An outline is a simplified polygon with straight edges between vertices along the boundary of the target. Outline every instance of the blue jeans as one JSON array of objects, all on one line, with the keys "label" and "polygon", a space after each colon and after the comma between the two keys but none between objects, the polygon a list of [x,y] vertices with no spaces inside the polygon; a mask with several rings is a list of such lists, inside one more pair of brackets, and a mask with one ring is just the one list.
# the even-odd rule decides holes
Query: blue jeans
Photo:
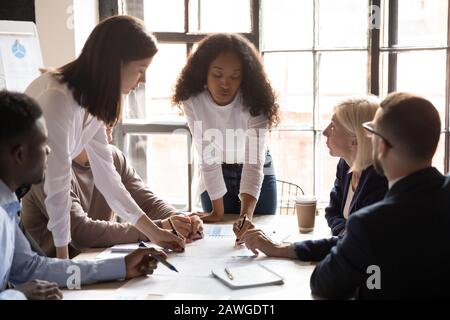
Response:
[{"label": "blue jeans", "polygon": [[[229,165],[223,164],[222,169],[223,175],[227,191],[223,198],[225,213],[233,213],[240,214],[240,200],[238,196],[240,192],[240,186],[242,169],[242,165]],[[260,194],[254,213],[257,214],[275,214],[277,205],[277,196],[276,179],[275,175],[265,175],[262,185]],[[201,201],[204,212],[212,212],[212,204],[207,191],[206,191],[201,194]]]}]

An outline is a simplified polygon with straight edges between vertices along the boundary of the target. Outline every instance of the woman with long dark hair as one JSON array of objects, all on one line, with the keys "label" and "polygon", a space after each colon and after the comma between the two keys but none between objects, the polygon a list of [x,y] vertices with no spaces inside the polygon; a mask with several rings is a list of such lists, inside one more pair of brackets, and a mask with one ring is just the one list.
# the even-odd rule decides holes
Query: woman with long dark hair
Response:
[{"label": "woman with long dark hair", "polygon": [[125,188],[114,166],[111,151],[108,147],[106,126],[116,124],[121,117],[122,105],[122,96],[127,94],[145,80],[146,70],[157,51],[156,40],[145,28],[144,24],[141,20],[127,16],[114,16],[103,21],[94,28],[78,58],[54,71],[45,73],[31,83],[25,93],[36,99],[43,109],[44,116],[47,124],[49,139],[48,143],[52,151],[49,156],[47,174],[44,184],[46,196],[45,203],[49,218],[48,228],[52,233],[58,258],[68,258],[68,243],[70,242],[71,176],[72,161],[84,148],[87,153],[94,177],[95,185],[105,198],[111,208],[122,218],[133,224],[152,241],[164,247],[180,250],[184,245],[184,239],[158,227],[150,220],[136,203]]}]

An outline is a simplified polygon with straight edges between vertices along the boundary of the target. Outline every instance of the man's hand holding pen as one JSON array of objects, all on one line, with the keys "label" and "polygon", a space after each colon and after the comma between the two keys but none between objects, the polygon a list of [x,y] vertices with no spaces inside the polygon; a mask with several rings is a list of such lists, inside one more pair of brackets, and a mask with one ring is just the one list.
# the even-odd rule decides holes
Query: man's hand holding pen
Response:
[{"label": "man's hand holding pen", "polygon": [[[178,272],[178,270],[171,264],[166,260],[167,258],[167,256],[164,252],[164,255],[161,255],[159,250],[157,250],[156,254],[153,252],[149,252],[149,255],[158,262],[162,263],[164,265],[168,268],[173,271]],[[139,248],[154,249],[150,247],[145,243],[146,242],[141,241],[139,243]]]},{"label": "man's hand holding pen", "polygon": [[152,274],[157,267],[157,264],[160,258],[161,259],[165,260],[168,256],[163,252],[154,248],[140,248],[135,250],[126,256],[125,255],[126,276],[124,276],[128,279],[143,275]]}]

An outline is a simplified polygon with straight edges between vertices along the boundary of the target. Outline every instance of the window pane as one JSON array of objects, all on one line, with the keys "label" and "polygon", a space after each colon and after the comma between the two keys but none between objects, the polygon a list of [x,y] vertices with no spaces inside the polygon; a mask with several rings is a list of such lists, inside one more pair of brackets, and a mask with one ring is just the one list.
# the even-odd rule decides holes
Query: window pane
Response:
[{"label": "window pane", "polygon": [[265,67],[271,82],[278,95],[280,105],[282,112],[282,125],[299,124],[306,124],[312,127],[313,121],[313,61],[311,53],[266,53],[264,56]]},{"label": "window pane", "polygon": [[399,14],[398,19],[398,44],[409,46],[432,45],[447,45],[447,22],[448,0],[435,0],[431,1],[417,0],[398,0],[398,10]]},{"label": "window pane", "polygon": [[146,23],[148,28],[153,32],[184,32],[184,0],[172,0],[168,1],[162,0],[144,0],[144,19]]},{"label": "window pane", "polygon": [[326,138],[321,133],[318,153],[319,157],[319,162],[317,168],[316,174],[318,178],[316,181],[318,181],[318,193],[319,201],[323,202],[324,206],[328,205],[329,201],[330,192],[333,187],[336,176],[336,169],[339,158],[333,157],[329,154],[329,150],[326,144]]},{"label": "window pane", "polygon": [[[425,97],[433,103],[440,113],[441,116],[442,128],[444,124],[445,104],[446,54],[444,50],[442,51],[434,51],[406,52],[397,54],[397,91],[405,91],[414,93]],[[387,54],[383,54],[383,60],[387,61]],[[386,69],[384,72],[387,73]]]},{"label": "window pane", "polygon": [[139,18],[139,19],[144,20],[144,1],[142,0],[125,0],[124,3],[123,7],[122,7],[124,10],[123,14],[125,14],[133,16]]},{"label": "window pane", "polygon": [[176,110],[171,107],[170,99],[173,93],[172,89],[178,76],[186,62],[186,44],[158,44],[159,51],[155,56],[147,72],[146,91],[146,99],[140,103],[146,106],[145,101],[147,101],[148,108],[147,117],[160,117],[176,116]]},{"label": "window pane", "polygon": [[146,185],[148,180],[147,177],[147,135],[135,135],[127,134],[125,137],[124,153],[131,166],[133,167]]},{"label": "window pane", "polygon": [[189,3],[189,10],[190,14],[189,19],[189,32],[251,32],[251,11],[250,0],[229,0],[225,1],[221,0],[191,0]]},{"label": "window pane", "polygon": [[263,50],[297,49],[306,48],[312,48],[313,44],[313,0],[304,0],[300,1],[296,0],[264,0],[262,3],[262,19],[261,24],[262,32]]},{"label": "window pane", "polygon": [[143,119],[147,119],[147,112],[148,108],[146,108],[145,101],[145,86],[141,84],[138,88],[131,92],[125,97],[124,110],[124,123],[126,120]]},{"label": "window pane", "polygon": [[446,134],[442,133],[440,139],[437,149],[437,150],[434,156],[432,165],[436,167],[441,173],[445,174],[444,170],[444,166],[445,146],[445,135]]},{"label": "window pane", "polygon": [[274,161],[276,177],[279,179],[294,183],[300,186],[306,194],[313,194],[313,132],[285,131],[277,131],[269,132],[268,144]]},{"label": "window pane", "polygon": [[320,47],[367,47],[368,42],[367,38],[368,26],[368,0],[342,0],[338,1],[332,0],[318,0],[319,6],[319,23],[318,42]]},{"label": "window pane", "polygon": [[183,208],[187,207],[188,201],[188,174],[187,139],[185,135],[151,134],[135,135],[127,134],[125,142],[125,153],[130,163],[155,195],[173,205],[179,208]]},{"label": "window pane", "polygon": [[319,97],[320,119],[320,125],[325,126],[329,123],[336,103],[346,98],[356,95],[364,95],[368,92],[367,83],[367,52],[328,52],[319,54]]}]

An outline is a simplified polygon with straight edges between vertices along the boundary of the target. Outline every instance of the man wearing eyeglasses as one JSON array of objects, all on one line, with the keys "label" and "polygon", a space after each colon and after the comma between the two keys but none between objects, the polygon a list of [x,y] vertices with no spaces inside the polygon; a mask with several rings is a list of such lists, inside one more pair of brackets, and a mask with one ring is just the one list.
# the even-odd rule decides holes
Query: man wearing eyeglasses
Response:
[{"label": "man wearing eyeglasses", "polygon": [[316,267],[311,277],[311,288],[313,294],[326,298],[346,298],[354,296],[364,299],[380,299],[437,298],[450,297],[450,177],[443,176],[436,168],[432,167],[432,159],[438,145],[440,134],[440,115],[429,100],[407,93],[392,93],[383,101],[372,122],[363,123],[368,135],[372,137],[374,167],[380,174],[384,174],[389,182],[389,190],[382,201],[355,212],[348,221],[347,233],[344,237],[325,259]]}]

